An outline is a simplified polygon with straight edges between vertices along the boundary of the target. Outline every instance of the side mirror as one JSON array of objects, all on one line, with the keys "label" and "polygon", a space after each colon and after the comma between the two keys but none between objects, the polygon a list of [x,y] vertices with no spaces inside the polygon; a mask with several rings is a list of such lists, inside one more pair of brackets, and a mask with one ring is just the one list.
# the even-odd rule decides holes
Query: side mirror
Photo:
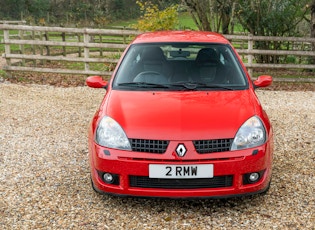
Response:
[{"label": "side mirror", "polygon": [[103,80],[102,77],[98,76],[91,76],[86,79],[86,82],[87,86],[91,87],[92,88],[106,88],[108,83],[108,82]]},{"label": "side mirror", "polygon": [[270,85],[271,85],[272,81],[272,77],[267,75],[262,75],[264,76],[259,76],[257,80],[253,81],[254,87],[257,88],[262,87],[266,87]]}]

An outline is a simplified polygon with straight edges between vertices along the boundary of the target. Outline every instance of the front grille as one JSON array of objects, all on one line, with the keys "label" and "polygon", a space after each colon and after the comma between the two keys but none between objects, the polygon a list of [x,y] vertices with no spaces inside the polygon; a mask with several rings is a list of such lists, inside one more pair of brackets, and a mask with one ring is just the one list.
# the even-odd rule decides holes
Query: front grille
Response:
[{"label": "front grille", "polygon": [[227,176],[218,176],[211,178],[189,179],[165,179],[151,178],[144,176],[129,176],[130,184],[131,187],[147,188],[151,188],[174,189],[188,189],[207,188],[211,188],[228,187],[232,186],[233,182],[233,178],[232,174]]},{"label": "front grille", "polygon": [[218,139],[214,140],[199,140],[193,141],[194,146],[197,152],[201,154],[206,153],[222,152],[231,150],[230,149],[230,147],[233,141],[233,139]]},{"label": "front grille", "polygon": [[160,154],[165,153],[169,143],[169,141],[161,140],[155,140],[137,139],[130,139],[130,140],[132,151],[143,152],[154,153],[158,153]]}]

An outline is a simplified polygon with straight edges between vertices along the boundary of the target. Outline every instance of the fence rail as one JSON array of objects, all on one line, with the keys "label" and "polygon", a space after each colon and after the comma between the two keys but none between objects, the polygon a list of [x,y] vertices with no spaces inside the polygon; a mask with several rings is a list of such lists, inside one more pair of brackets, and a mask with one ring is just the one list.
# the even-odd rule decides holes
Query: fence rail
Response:
[{"label": "fence rail", "polygon": [[[290,56],[298,57],[301,61],[301,57],[306,57],[306,61],[311,58],[315,61],[315,38],[288,37],[260,36],[254,36],[250,35],[246,36],[225,35],[225,37],[233,42],[234,40],[238,40],[247,41],[247,49],[236,49],[241,54],[247,54],[247,63],[245,63],[246,67],[250,70],[254,68],[260,68],[293,69],[315,69],[315,64],[307,64],[300,62],[293,64],[269,63],[253,63],[255,53],[256,54],[263,55]],[[280,42],[291,42],[292,50],[268,50],[254,49],[254,41]],[[309,50],[301,50],[301,48],[307,46]],[[293,48],[295,43],[296,48]],[[297,46],[296,44],[301,44]]]},{"label": "fence rail", "polygon": [[[122,30],[96,29],[88,29],[53,27],[45,27],[18,25],[0,24],[0,30],[3,30],[3,43],[5,48],[5,52],[2,56],[6,59],[6,65],[3,70],[10,71],[26,71],[86,75],[111,75],[114,66],[117,62],[121,54],[131,40],[140,33],[138,31],[121,29]],[[283,37],[271,37],[235,35],[225,35],[237,49],[250,73],[257,68],[306,69],[315,69],[315,64],[309,64],[308,59],[315,59],[315,38]],[[255,55],[271,55],[287,57],[292,56],[294,63],[285,64],[283,63],[259,63],[255,62]],[[269,50],[255,49],[254,44],[261,41],[278,42],[287,42],[286,50]],[[81,63],[81,66],[56,68],[47,67],[45,63],[62,61],[72,63]],[[14,36],[10,35],[10,31],[14,31],[18,34]],[[108,63],[101,67],[99,63]],[[314,79],[309,80],[314,81]]]},{"label": "fence rail", "polygon": [[0,24],[10,24],[25,25],[26,23],[26,21],[25,20],[19,21],[18,20],[14,21],[4,20],[0,20]]}]

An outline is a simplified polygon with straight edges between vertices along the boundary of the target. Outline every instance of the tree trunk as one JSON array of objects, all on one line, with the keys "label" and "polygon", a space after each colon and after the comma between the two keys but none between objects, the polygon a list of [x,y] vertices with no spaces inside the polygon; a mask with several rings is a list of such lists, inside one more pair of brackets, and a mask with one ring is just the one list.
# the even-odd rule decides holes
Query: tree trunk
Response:
[{"label": "tree trunk", "polygon": [[229,27],[231,20],[231,13],[232,9],[231,6],[224,6],[222,12],[221,11],[222,17],[222,33],[225,34],[229,34]]},{"label": "tree trunk", "polygon": [[190,8],[190,12],[199,30],[210,31],[212,31],[210,24],[210,22],[207,14],[208,12],[207,10],[209,6],[207,1],[203,0],[202,1],[194,0],[184,0],[185,4]]},{"label": "tree trunk", "polygon": [[[315,0],[313,0],[311,7],[311,23],[310,21],[311,29],[311,37],[314,38],[315,38]],[[312,50],[315,51],[315,43],[313,43],[312,46]],[[312,58],[312,63],[315,64],[315,57]]]}]

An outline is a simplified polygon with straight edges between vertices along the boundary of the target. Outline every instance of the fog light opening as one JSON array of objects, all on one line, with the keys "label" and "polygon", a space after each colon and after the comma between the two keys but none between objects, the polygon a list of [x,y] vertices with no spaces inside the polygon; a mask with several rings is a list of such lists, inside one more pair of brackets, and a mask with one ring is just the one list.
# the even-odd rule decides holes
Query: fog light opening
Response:
[{"label": "fog light opening", "polygon": [[103,178],[106,183],[112,184],[114,182],[114,178],[112,174],[108,173],[104,173]]},{"label": "fog light opening", "polygon": [[266,170],[265,169],[263,170],[258,172],[254,172],[248,173],[243,175],[243,183],[244,185],[253,184],[259,182],[263,177]]},{"label": "fog light opening", "polygon": [[253,183],[259,180],[260,176],[260,174],[256,172],[254,173],[249,174],[249,177],[248,178],[251,183]]}]

